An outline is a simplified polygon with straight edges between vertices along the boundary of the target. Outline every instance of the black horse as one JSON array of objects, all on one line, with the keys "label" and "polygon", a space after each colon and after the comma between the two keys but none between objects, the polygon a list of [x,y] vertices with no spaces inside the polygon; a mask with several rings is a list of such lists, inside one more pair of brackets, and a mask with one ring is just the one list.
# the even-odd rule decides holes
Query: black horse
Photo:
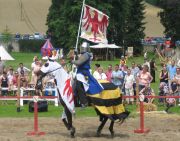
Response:
[{"label": "black horse", "polygon": [[79,87],[83,87],[82,84],[77,81],[75,82],[78,83],[74,85],[74,88],[76,96],[81,100],[79,101],[88,101],[89,104],[93,106],[97,114],[98,116],[99,114],[99,119],[101,122],[96,132],[97,136],[101,136],[101,132],[108,119],[112,120],[111,121],[109,128],[112,138],[114,135],[114,131],[113,129],[115,121],[118,120],[120,125],[121,124],[122,124],[124,120],[128,117],[129,113],[124,107],[122,103],[122,98],[119,87],[118,87],[113,84],[106,81],[101,81],[101,85],[103,86],[104,90],[99,94],[89,95],[91,94],[86,94],[86,96],[84,96],[80,95],[81,88]]},{"label": "black horse", "polygon": [[[114,136],[114,132],[113,128],[115,120],[119,120],[120,124],[121,123],[128,117],[129,113],[130,112],[126,111],[122,103],[122,99],[119,88],[115,87],[108,83],[105,83],[101,85],[103,85],[105,89],[101,94],[89,95],[87,94],[89,101],[94,107],[96,111],[100,118],[101,123],[98,128],[97,131],[97,136],[100,136],[103,128],[108,119],[112,120],[111,121],[109,129],[112,137]],[[66,127],[70,132],[71,137],[74,137],[75,133],[75,128],[72,123],[72,116],[74,112],[73,106],[72,105],[70,106],[68,102],[64,99],[64,91],[65,86],[68,92],[68,100],[72,102],[73,96],[71,92],[72,90],[71,84],[70,80],[69,75],[57,62],[53,61],[49,61],[43,65],[39,73],[38,74],[38,80],[36,86],[36,90],[42,90],[42,78],[48,74],[50,74],[54,76],[54,78],[60,102],[64,108],[64,111],[62,115],[62,120],[64,124]],[[110,90],[109,88],[110,85]]]}]

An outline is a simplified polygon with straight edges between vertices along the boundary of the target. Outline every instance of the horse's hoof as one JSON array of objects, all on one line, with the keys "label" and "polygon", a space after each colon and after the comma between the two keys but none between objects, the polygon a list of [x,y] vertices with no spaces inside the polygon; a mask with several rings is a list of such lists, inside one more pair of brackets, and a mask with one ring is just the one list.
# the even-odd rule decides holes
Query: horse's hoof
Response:
[{"label": "horse's hoof", "polygon": [[114,138],[114,131],[110,131],[111,135],[111,138]]},{"label": "horse's hoof", "polygon": [[101,136],[101,132],[99,131],[96,132],[96,137],[100,137]]},{"label": "horse's hoof", "polygon": [[71,131],[70,132],[71,138],[74,138],[75,137],[75,133],[76,131],[74,127],[71,127]]}]

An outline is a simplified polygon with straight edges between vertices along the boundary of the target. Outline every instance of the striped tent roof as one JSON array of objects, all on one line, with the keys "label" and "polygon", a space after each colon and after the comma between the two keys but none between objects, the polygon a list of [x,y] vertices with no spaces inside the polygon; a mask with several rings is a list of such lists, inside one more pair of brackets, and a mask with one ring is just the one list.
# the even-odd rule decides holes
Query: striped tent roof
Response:
[{"label": "striped tent roof", "polygon": [[49,56],[49,53],[54,49],[49,39],[47,39],[47,40],[43,46],[42,46],[41,50],[41,54],[44,58],[44,56]]}]

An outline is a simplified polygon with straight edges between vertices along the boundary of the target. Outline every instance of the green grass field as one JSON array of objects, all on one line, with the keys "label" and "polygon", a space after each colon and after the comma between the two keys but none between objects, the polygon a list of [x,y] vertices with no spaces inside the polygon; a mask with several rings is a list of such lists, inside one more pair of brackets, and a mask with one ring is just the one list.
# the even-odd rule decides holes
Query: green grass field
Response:
[{"label": "green grass field", "polygon": [[[17,113],[16,110],[16,106],[15,101],[8,101],[8,105],[3,105],[2,102],[4,102],[0,100],[0,117],[33,117],[33,113],[29,113],[28,110],[28,105],[21,107],[21,112]],[[23,62],[26,67],[30,68],[34,55],[36,55],[40,57],[40,53],[14,53],[10,54],[15,58],[15,61],[8,61],[6,62],[6,66],[13,66],[16,70],[17,68],[19,63],[22,62]],[[39,116],[44,117],[59,117],[61,112],[62,112],[62,106],[56,107],[51,103],[50,103],[48,108],[48,112],[45,112],[39,113]],[[89,107],[83,110],[80,108],[76,108],[76,115],[81,117],[92,116],[96,116],[96,114],[93,108]],[[109,64],[116,65],[114,64],[119,64],[119,59],[117,59],[113,61],[93,61],[92,64],[92,69],[94,68],[94,64],[97,63],[101,64],[101,65],[105,70]],[[130,66],[131,62],[134,61],[135,61],[136,64],[142,64],[143,62],[143,57],[132,57],[134,58],[129,58],[127,61],[128,66]],[[159,72],[160,71],[156,71],[156,83],[152,83],[151,87],[155,90],[156,96],[158,93],[159,82],[158,80],[159,76]],[[129,105],[125,107],[132,112],[131,117],[136,116],[136,106],[134,105]],[[177,106],[172,108],[169,110],[174,113],[180,114],[180,107]],[[159,70],[160,70],[160,63],[158,59],[159,58],[156,58],[156,62],[158,69]],[[163,106],[158,106],[158,110],[163,110],[166,108]],[[149,59],[151,59],[154,55],[155,54],[149,54]]]}]

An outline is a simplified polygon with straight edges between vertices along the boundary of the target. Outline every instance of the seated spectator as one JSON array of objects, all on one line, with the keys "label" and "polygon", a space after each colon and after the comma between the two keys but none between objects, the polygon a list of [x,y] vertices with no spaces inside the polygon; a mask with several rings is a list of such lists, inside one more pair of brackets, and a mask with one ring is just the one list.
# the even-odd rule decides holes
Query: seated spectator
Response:
[{"label": "seated spectator", "polygon": [[[170,92],[168,83],[162,82],[161,81],[159,88],[159,96],[165,96]],[[159,98],[159,102],[164,104],[165,101],[164,98]]]},{"label": "seated spectator", "polygon": [[[3,72],[3,74],[0,79],[0,83],[1,93],[2,96],[7,96],[9,88],[9,83],[8,79],[7,74],[6,72]],[[6,89],[3,89],[4,88]]]},{"label": "seated spectator", "polygon": [[44,83],[45,87],[45,94],[43,95],[47,96],[51,96],[49,95],[55,96],[55,90],[50,91],[50,90],[47,89],[54,89],[55,87],[54,79],[49,79],[51,80],[46,81],[45,85]]},{"label": "seated spectator", "polygon": [[[141,96],[141,94],[145,96],[154,96],[155,95],[154,91],[151,87],[150,88],[148,84],[146,85],[145,86],[139,93]],[[153,103],[154,98],[145,98],[144,101],[146,103]]]},{"label": "seated spectator", "polygon": [[[168,110],[172,107],[176,105],[176,99],[174,98],[166,98],[166,110],[164,110],[168,113],[170,112]],[[169,96],[172,96],[173,94],[174,93],[169,93]]]}]

